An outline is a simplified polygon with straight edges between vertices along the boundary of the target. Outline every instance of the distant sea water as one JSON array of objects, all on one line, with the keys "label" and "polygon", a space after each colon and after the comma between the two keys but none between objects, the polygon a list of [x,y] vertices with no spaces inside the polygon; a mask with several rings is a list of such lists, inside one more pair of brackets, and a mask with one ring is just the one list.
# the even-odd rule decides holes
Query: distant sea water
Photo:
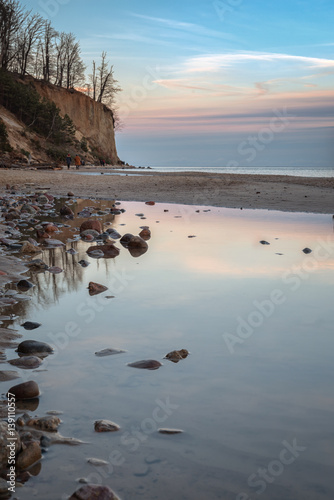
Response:
[{"label": "distant sea water", "polygon": [[334,177],[334,167],[180,167],[156,167],[152,166],[151,169],[158,172],[196,172],[219,173],[242,174],[274,175],[282,175],[308,177],[319,177],[330,178]]}]

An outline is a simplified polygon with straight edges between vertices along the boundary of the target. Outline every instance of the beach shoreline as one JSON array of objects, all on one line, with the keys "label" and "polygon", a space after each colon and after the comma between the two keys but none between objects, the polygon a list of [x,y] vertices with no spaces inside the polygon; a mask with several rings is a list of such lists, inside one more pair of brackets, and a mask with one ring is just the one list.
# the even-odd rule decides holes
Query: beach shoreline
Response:
[{"label": "beach shoreline", "polygon": [[114,199],[121,201],[136,201],[141,202],[150,201],[200,206],[210,206],[232,208],[277,210],[287,212],[301,212],[334,214],[334,178],[244,174],[176,172],[155,172],[151,170],[139,170],[130,173],[125,169],[118,170],[109,168],[86,167],[79,170],[36,170],[24,168],[20,169],[1,169],[0,191],[1,195],[5,194],[7,186],[16,187],[10,191],[27,192],[43,188],[54,195],[66,196],[70,190],[79,198]]}]

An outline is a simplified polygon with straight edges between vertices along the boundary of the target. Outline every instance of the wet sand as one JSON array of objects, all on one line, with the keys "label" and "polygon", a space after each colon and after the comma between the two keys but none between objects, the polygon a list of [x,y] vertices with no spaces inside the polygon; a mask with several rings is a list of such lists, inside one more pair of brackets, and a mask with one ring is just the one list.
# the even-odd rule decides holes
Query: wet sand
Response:
[{"label": "wet sand", "polygon": [[[79,197],[92,197],[102,199],[115,199],[123,201],[150,201],[191,205],[236,208],[264,209],[297,212],[326,213],[334,213],[334,178],[310,178],[286,176],[278,176],[196,173],[138,171],[133,175],[125,170],[102,169],[94,167],[81,169],[79,175],[75,170],[47,171],[40,171],[24,169],[10,170],[0,169],[0,192],[5,193],[6,184],[17,186],[17,191],[40,188],[48,188],[53,195],[67,195],[69,190]],[[99,172],[99,175],[81,175],[85,173]]]}]

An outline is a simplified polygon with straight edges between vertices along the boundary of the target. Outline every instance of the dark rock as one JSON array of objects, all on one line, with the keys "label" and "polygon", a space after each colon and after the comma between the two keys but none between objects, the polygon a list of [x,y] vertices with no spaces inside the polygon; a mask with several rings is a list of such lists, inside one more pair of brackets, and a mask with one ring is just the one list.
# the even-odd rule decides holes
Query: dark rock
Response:
[{"label": "dark rock", "polygon": [[148,249],[148,245],[144,239],[143,239],[139,236],[133,236],[131,240],[129,242],[127,247],[130,253],[133,257],[138,257],[144,254]]},{"label": "dark rock", "polygon": [[262,240],[261,239],[260,244],[265,245],[270,245],[270,243],[264,240]]},{"label": "dark rock", "polygon": [[14,394],[17,399],[31,399],[36,397],[40,395],[40,391],[38,385],[35,381],[29,381],[17,385],[10,388],[8,392],[8,394]]},{"label": "dark rock", "polygon": [[184,431],[180,429],[174,429],[164,428],[160,428],[159,427],[158,432],[162,434],[166,434],[170,435],[183,433]]},{"label": "dark rock", "polygon": [[107,420],[96,420],[94,424],[94,430],[97,432],[114,432],[120,430],[120,426],[117,424],[111,421]]},{"label": "dark rock", "polygon": [[74,255],[78,253],[74,248],[71,248],[65,252],[69,254],[71,255]]},{"label": "dark rock", "polygon": [[23,244],[20,251],[23,254],[34,254],[39,253],[41,252],[40,248],[37,247],[33,244],[27,241],[23,243]]},{"label": "dark rock", "polygon": [[90,282],[88,286],[89,294],[90,295],[96,295],[105,291],[109,288],[98,283]]},{"label": "dark rock", "polygon": [[74,193],[70,191],[70,192],[67,193],[67,196],[70,197],[74,197]]},{"label": "dark rock", "polygon": [[149,359],[151,360],[143,360],[135,362],[129,363],[128,362],[128,366],[142,369],[155,370],[162,366],[162,365],[163,364],[156,360],[153,360]]},{"label": "dark rock", "polygon": [[33,322],[27,321],[21,325],[20,326],[24,327],[24,329],[28,330],[32,330],[36,329],[41,326],[41,324],[36,322]]},{"label": "dark rock", "polygon": [[61,247],[66,245],[64,243],[57,239],[53,239],[49,238],[51,239],[46,239],[44,243],[49,247]]},{"label": "dark rock", "polygon": [[302,251],[304,252],[302,253],[309,254],[313,251],[311,249],[306,247],[306,249],[305,247]]},{"label": "dark rock", "polygon": [[27,280],[23,280],[25,279],[21,280],[20,280],[16,285],[19,290],[23,292],[26,291],[27,291],[34,286],[32,283]]},{"label": "dark rock", "polygon": [[155,204],[155,202],[153,201],[148,201],[144,203],[147,205],[152,206],[156,205]]},{"label": "dark rock", "polygon": [[11,365],[16,366],[23,369],[32,369],[37,368],[42,364],[42,360],[39,357],[35,356],[25,356],[11,360],[7,360]]},{"label": "dark rock", "polygon": [[90,264],[88,261],[81,259],[83,260],[81,260],[77,263],[79,264],[83,267],[85,268],[86,267]]},{"label": "dark rock", "polygon": [[102,258],[104,257],[104,253],[103,251],[98,249],[98,247],[90,247],[87,251],[88,255],[93,258],[98,258],[96,259]]},{"label": "dark rock", "polygon": [[80,227],[80,234],[84,231],[89,230],[93,230],[99,233],[99,234],[103,232],[103,229],[102,224],[100,221],[96,220],[89,220],[83,222]]},{"label": "dark rock", "polygon": [[180,350],[176,350],[172,351],[165,356],[165,359],[169,359],[171,361],[175,363],[179,362],[181,359],[185,359],[188,355],[189,353],[186,349],[182,349]]},{"label": "dark rock", "polygon": [[139,238],[140,236],[143,240],[148,241],[151,237],[151,232],[149,228],[143,228],[141,232],[139,234]]},{"label": "dark rock", "polygon": [[134,236],[134,235],[130,233],[126,233],[125,236],[124,234],[120,240],[120,243],[126,248],[127,248],[129,243]]},{"label": "dark rock", "polygon": [[62,216],[73,217],[74,215],[73,211],[67,206],[65,204],[60,210],[60,215]]},{"label": "dark rock", "polygon": [[109,348],[107,348],[100,351],[96,352],[95,353],[96,356],[101,357],[117,354],[123,353],[127,352],[125,350]]},{"label": "dark rock", "polygon": [[78,490],[74,493],[72,495],[68,500],[119,500],[119,498],[108,486],[104,486],[88,484],[83,486]]},{"label": "dark rock", "polygon": [[26,469],[36,462],[42,458],[41,450],[39,442],[33,441],[24,446],[18,456],[16,462],[17,468],[22,470]]},{"label": "dark rock", "polygon": [[43,342],[32,340],[25,340],[19,344],[17,348],[17,352],[24,354],[43,353],[51,353],[53,352],[53,348],[49,345]]},{"label": "dark rock", "polygon": [[98,250],[101,252],[103,252],[103,256],[106,258],[114,258],[119,255],[120,251],[118,248],[113,245],[113,243],[109,243],[111,244],[106,244],[102,245],[89,247],[87,250],[87,253],[90,254],[95,251]]}]

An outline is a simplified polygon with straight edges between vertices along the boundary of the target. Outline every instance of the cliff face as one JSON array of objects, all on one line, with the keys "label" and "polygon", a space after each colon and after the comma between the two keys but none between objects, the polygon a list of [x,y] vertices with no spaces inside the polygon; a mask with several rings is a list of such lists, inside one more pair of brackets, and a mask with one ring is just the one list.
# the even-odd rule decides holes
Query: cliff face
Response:
[{"label": "cliff face", "polygon": [[71,118],[76,129],[76,138],[80,141],[83,137],[87,139],[88,147],[104,159],[109,160],[112,164],[116,164],[120,163],[117,153],[115,139],[113,114],[111,110],[104,105],[96,102],[82,93],[74,90],[69,90],[62,88],[36,80],[33,80],[34,85],[39,94],[49,100],[53,101],[60,110],[62,117],[66,114]]}]

